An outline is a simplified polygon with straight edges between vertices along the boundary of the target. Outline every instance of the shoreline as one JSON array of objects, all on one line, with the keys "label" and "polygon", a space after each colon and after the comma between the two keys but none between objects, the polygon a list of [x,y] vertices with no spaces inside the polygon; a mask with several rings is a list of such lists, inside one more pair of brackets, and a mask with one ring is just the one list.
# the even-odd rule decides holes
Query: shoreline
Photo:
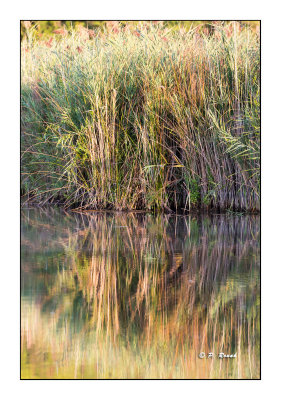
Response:
[{"label": "shoreline", "polygon": [[185,216],[216,215],[239,216],[244,216],[249,215],[254,216],[260,216],[262,212],[258,211],[243,211],[223,210],[219,211],[215,209],[205,210],[200,208],[184,212],[171,211],[163,210],[139,210],[129,209],[125,210],[107,209],[93,209],[71,208],[66,208],[61,204],[47,204],[41,205],[37,203],[31,203],[33,204],[20,205],[20,210],[33,209],[37,209],[56,208],[68,212],[72,212],[84,214],[91,213],[97,213],[120,214],[149,214],[156,215],[163,214],[161,215],[181,216],[185,217]]}]

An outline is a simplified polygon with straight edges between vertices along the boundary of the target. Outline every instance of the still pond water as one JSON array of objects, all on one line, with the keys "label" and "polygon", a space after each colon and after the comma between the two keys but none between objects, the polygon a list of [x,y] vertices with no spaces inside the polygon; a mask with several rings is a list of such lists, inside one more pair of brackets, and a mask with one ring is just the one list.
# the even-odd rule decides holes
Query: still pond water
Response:
[{"label": "still pond water", "polygon": [[[53,209],[27,209],[22,211],[21,260],[21,375],[23,379],[36,378],[120,378],[161,378],[260,378],[260,219],[256,216],[230,216],[226,215],[194,216],[153,215],[137,213],[91,213],[81,214]],[[220,353],[235,356],[219,358]]]}]

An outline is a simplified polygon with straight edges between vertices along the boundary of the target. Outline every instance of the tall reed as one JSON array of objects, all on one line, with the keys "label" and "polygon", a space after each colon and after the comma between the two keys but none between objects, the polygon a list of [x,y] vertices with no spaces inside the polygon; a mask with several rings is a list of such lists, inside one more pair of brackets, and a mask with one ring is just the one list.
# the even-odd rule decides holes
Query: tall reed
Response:
[{"label": "tall reed", "polygon": [[31,29],[27,38],[22,41],[22,193],[25,200],[42,203],[59,201],[66,206],[99,209],[110,208],[120,210],[131,209],[188,211],[198,208],[210,208],[255,211],[259,210],[260,138],[260,79],[259,35],[248,27],[243,27],[237,23],[211,25],[208,31],[198,29],[174,31],[162,25],[140,22],[138,27],[116,24],[94,34],[86,29],[64,33],[46,42],[34,40]]}]

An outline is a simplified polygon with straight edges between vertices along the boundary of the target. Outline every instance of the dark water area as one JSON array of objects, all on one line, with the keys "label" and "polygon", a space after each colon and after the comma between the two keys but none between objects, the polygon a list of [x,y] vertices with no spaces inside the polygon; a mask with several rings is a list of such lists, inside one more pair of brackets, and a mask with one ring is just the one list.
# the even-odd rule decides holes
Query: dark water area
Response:
[{"label": "dark water area", "polygon": [[57,208],[41,209],[22,209],[21,221],[21,378],[109,378],[158,378],[162,379],[209,378],[246,378],[255,379],[260,377],[260,217],[252,215],[224,215],[196,216],[154,215],[138,213],[112,213],[93,212],[83,214],[63,211]]}]

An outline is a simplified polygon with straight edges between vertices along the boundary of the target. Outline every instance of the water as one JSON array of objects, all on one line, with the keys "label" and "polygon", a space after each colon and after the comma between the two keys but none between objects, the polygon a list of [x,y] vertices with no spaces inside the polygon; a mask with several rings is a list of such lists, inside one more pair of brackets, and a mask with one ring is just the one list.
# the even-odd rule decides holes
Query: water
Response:
[{"label": "water", "polygon": [[[151,215],[138,213],[69,213],[56,209],[22,210],[21,279],[21,372],[22,378],[193,378],[260,378],[260,221],[258,216],[230,216],[226,215],[192,216]],[[234,356],[220,358],[219,353]]]}]

